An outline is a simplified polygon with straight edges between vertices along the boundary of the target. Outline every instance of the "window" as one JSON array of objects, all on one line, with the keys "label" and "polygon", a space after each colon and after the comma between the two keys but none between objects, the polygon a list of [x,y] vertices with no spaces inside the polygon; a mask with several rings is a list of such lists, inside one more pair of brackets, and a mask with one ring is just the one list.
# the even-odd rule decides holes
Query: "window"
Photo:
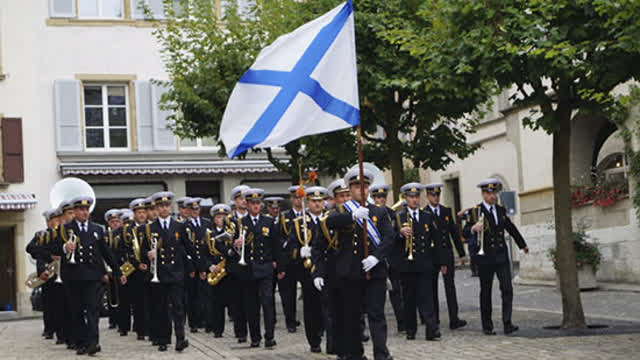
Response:
[{"label": "window", "polygon": [[188,139],[180,139],[180,148],[184,150],[205,149],[217,149],[217,143],[213,137],[204,137],[206,138]]},{"label": "window", "polygon": [[84,120],[85,146],[87,150],[126,150],[129,148],[128,139],[128,100],[127,85],[110,84],[106,85],[94,84],[85,84],[83,93],[84,95]]},{"label": "window", "polygon": [[78,18],[89,19],[97,18],[104,19],[121,19],[124,17],[123,4],[123,0],[78,0],[77,7],[78,5]]}]

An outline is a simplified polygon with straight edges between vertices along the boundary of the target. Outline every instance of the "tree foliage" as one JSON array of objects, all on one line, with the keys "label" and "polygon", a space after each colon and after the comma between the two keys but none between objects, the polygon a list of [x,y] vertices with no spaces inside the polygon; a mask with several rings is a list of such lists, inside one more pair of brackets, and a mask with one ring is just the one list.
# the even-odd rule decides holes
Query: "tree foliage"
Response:
[{"label": "tree foliage", "polygon": [[422,2],[417,15],[431,25],[420,28],[396,28],[388,31],[387,36],[394,42],[421,58],[423,63],[436,68],[433,72],[444,72],[454,68],[456,73],[479,78],[480,82],[493,81],[498,90],[509,90],[513,103],[517,106],[532,106],[532,114],[524,123],[534,129],[542,129],[554,136],[553,156],[555,227],[565,327],[584,327],[584,317],[578,291],[574,252],[571,243],[571,210],[569,204],[569,159],[572,119],[580,120],[575,114],[586,115],[604,112],[613,102],[612,90],[627,81],[638,78],[640,70],[640,1],[636,0],[432,0]]}]

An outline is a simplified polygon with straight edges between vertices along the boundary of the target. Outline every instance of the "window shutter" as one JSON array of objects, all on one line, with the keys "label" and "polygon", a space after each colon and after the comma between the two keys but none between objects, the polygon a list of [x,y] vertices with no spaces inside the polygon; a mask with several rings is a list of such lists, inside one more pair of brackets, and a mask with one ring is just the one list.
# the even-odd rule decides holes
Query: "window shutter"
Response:
[{"label": "window shutter", "polygon": [[153,125],[152,110],[151,87],[150,81],[145,81],[139,80],[135,82],[136,106],[137,134],[137,141],[138,151],[153,151]]},{"label": "window shutter", "polygon": [[168,122],[168,117],[171,115],[169,111],[161,110],[159,106],[161,97],[168,90],[165,86],[157,84],[151,84],[152,120],[153,118],[153,150],[170,151],[176,150],[176,138],[173,132],[167,128]]},{"label": "window shutter", "polygon": [[55,110],[56,132],[56,151],[82,151],[82,141],[83,135],[81,131],[81,105],[80,82],[77,80],[56,80],[54,84],[55,92]]},{"label": "window shutter", "polygon": [[76,18],[76,11],[75,6],[76,0],[49,0],[49,16],[52,18]]},{"label": "window shutter", "polygon": [[3,171],[4,181],[10,183],[24,183],[23,149],[22,130],[22,120],[19,118],[3,118],[1,123],[2,139]]}]

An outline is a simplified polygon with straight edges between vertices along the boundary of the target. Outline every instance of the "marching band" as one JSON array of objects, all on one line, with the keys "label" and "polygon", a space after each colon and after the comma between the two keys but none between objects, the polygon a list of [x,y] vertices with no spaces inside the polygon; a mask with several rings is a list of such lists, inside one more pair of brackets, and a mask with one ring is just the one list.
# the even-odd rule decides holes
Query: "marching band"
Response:
[{"label": "marching band", "polygon": [[[424,325],[426,341],[441,339],[438,293],[438,282],[442,273],[451,330],[468,325],[459,315],[455,281],[455,254],[463,264],[467,255],[462,241],[467,242],[479,274],[482,329],[486,335],[496,335],[491,316],[491,291],[494,274],[501,285],[503,330],[506,335],[519,329],[510,321],[513,295],[506,231],[522,251],[529,252],[525,241],[496,199],[502,184],[493,178],[480,183],[482,202],[459,214],[439,203],[443,184],[407,183],[401,187],[401,200],[391,207],[387,206],[388,185],[373,185],[373,174],[365,169],[361,174],[356,168],[326,187],[297,185],[289,188],[291,208],[281,212],[282,197],[263,198],[264,190],[241,185],[231,190],[231,204],[220,203],[210,207],[210,219],[201,216],[201,198],[176,198],[172,192],[160,192],[146,198],[132,199],[127,209],[111,209],[104,214],[105,227],[89,219],[96,199],[87,183],[76,191],[67,189],[58,207],[43,213],[47,228],[36,233],[25,250],[37,261],[37,272],[28,278],[27,287],[41,287],[44,304],[44,337],[81,354],[93,355],[100,351],[98,319],[101,297],[105,287],[109,305],[109,325],[125,337],[133,330],[139,341],[150,341],[160,351],[166,351],[175,333],[175,350],[181,352],[189,346],[185,326],[194,334],[201,328],[218,339],[224,335],[226,312],[230,317],[237,342],[260,348],[263,336],[265,348],[275,347],[275,290],[277,285],[287,330],[293,334],[301,324],[296,317],[297,288],[301,284],[303,328],[310,352],[320,354],[324,337],[326,354],[335,354],[338,360],[364,359],[364,325],[367,321],[375,360],[392,359],[387,343],[387,321],[384,310],[388,291],[399,332],[404,332],[407,340],[415,340],[420,322]],[[422,191],[426,192],[427,206],[419,207]],[[174,201],[180,213],[171,216]],[[361,205],[370,195],[373,202]]]}]

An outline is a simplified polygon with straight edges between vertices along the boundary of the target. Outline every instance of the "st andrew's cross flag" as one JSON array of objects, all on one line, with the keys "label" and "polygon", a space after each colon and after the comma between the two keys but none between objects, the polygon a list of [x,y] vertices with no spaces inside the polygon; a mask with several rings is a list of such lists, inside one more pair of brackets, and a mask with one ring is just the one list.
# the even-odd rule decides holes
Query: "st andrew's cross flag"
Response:
[{"label": "st andrew's cross flag", "polygon": [[240,78],[231,95],[224,113],[220,131],[220,136],[231,159],[254,147],[268,147],[282,145],[304,136],[334,131],[359,125],[359,112],[353,8],[353,3],[349,0],[324,15],[302,26],[291,33],[281,36],[272,44],[261,51],[252,67]]}]

